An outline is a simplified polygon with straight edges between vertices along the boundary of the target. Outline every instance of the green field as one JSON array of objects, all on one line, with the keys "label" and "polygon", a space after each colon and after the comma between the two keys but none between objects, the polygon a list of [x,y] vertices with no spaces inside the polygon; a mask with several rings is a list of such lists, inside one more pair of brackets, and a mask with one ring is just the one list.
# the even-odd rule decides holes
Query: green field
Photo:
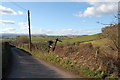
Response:
[{"label": "green field", "polygon": [[92,43],[94,47],[102,47],[103,48],[111,44],[112,46],[113,44],[111,40],[107,38],[104,38],[102,39],[95,40],[93,41],[86,42],[83,44],[88,43]]},{"label": "green field", "polygon": [[91,35],[78,37],[69,37],[68,39],[64,40],[63,39],[63,43],[70,42],[70,43],[77,42],[81,42],[86,41],[95,40],[99,39],[99,37],[96,33],[95,35]]},{"label": "green field", "polygon": [[16,37],[2,37],[4,38],[0,38],[0,41],[4,41],[3,42],[7,41],[7,42],[11,41],[15,41],[16,39]]},{"label": "green field", "polygon": [[[86,41],[99,39],[98,34],[95,34],[95,35],[81,36],[64,36],[66,37],[58,36],[32,36],[32,40],[33,44],[35,42],[42,42],[52,40],[56,40],[54,39],[58,38],[63,41],[62,42],[62,43],[71,42],[69,43],[78,42]],[[16,39],[16,37],[5,37],[1,39],[0,40],[5,41],[15,41]]]},{"label": "green field", "polygon": [[66,38],[62,37],[57,36],[59,37],[55,36],[33,36],[32,38],[32,42],[39,42],[44,41],[55,40],[57,38],[61,39],[62,40]]},{"label": "green field", "polygon": [[57,36],[59,37],[55,36],[38,36],[34,37],[36,36],[32,37],[32,42],[38,42],[52,40],[56,40],[54,39],[58,38],[63,41],[62,42],[62,43],[71,42],[69,43],[78,42],[86,41],[95,40],[99,39],[99,38],[98,34],[95,34],[95,35],[81,36],[69,36],[63,37]]}]

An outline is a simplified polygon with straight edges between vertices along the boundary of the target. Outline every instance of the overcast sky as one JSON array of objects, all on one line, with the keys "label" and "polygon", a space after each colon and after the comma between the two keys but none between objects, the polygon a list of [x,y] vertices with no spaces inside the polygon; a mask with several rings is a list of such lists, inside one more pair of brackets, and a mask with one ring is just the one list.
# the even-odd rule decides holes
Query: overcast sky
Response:
[{"label": "overcast sky", "polygon": [[0,13],[2,16],[2,18],[0,18],[0,33],[13,33],[24,34],[28,33],[27,18],[27,10],[30,10],[31,16],[31,20],[32,34],[39,34],[58,35],[65,35],[69,34],[78,35],[87,35],[99,33],[101,32],[101,28],[105,26],[98,23],[97,23],[98,21],[102,23],[109,24],[116,22],[116,21],[113,16],[117,14],[118,7],[118,3],[116,2],[89,2],[89,0],[86,2],[14,2],[16,3],[10,2],[2,2],[2,4],[0,6]]}]

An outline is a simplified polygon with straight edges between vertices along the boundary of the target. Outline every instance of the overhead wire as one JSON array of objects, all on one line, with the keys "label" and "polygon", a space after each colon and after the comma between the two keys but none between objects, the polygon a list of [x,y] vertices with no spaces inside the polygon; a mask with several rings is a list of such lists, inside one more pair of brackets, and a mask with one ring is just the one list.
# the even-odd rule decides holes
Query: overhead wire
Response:
[{"label": "overhead wire", "polygon": [[[23,7],[19,4],[11,0],[6,0],[8,1],[15,6],[25,11],[25,13],[29,10]],[[25,22],[25,26],[26,26],[27,20],[27,16],[26,14],[24,19],[26,19],[22,21]],[[19,23],[16,24],[16,22],[14,25],[18,26]]]},{"label": "overhead wire", "polygon": [[26,11],[27,11],[29,10],[25,8],[15,2],[11,0],[7,0],[7,1],[20,8]]},{"label": "overhead wire", "polygon": [[14,2],[9,2],[20,8],[26,11],[27,11],[27,9],[22,7],[23,6],[21,6]]}]

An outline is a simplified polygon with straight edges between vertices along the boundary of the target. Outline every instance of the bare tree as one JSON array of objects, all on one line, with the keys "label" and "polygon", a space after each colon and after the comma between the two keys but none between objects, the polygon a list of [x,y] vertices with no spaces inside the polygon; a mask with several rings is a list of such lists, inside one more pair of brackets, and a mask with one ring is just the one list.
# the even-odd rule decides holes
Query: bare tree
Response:
[{"label": "bare tree", "polygon": [[117,50],[119,49],[118,42],[118,28],[120,25],[119,24],[115,24],[115,25],[104,27],[106,28],[102,28],[102,32],[104,36],[108,38],[112,41],[114,45]]},{"label": "bare tree", "polygon": [[[120,23],[119,19],[120,21],[120,17],[119,14],[120,16],[119,12],[117,16],[115,15],[114,14],[114,18],[111,24],[108,24],[102,23],[98,21],[96,22],[103,25],[106,25],[106,27],[102,28],[102,32],[103,36],[109,38],[113,43],[116,49],[119,50],[119,44],[118,46],[119,42],[118,44],[119,38],[119,34],[118,36],[119,32],[118,34],[119,30],[118,32],[120,25],[119,21]],[[114,22],[114,20],[115,20],[115,21]]]}]

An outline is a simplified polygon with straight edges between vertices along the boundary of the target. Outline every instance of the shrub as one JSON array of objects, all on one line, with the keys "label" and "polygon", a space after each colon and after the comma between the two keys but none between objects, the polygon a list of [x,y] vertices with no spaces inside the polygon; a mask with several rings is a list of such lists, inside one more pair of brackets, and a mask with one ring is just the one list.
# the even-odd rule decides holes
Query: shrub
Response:
[{"label": "shrub", "polygon": [[102,32],[103,36],[108,38],[111,39],[114,44],[116,49],[118,50],[119,46],[118,45],[118,37],[119,39],[118,34],[118,28],[120,25],[120,24],[115,24],[115,25],[104,27],[106,28],[102,28]]},{"label": "shrub", "polygon": [[17,45],[21,45],[24,44],[29,43],[29,38],[26,36],[17,36],[16,41]]},{"label": "shrub", "polygon": [[37,42],[32,44],[34,48],[34,50],[37,50],[47,52],[48,50],[48,43],[46,42]]}]

